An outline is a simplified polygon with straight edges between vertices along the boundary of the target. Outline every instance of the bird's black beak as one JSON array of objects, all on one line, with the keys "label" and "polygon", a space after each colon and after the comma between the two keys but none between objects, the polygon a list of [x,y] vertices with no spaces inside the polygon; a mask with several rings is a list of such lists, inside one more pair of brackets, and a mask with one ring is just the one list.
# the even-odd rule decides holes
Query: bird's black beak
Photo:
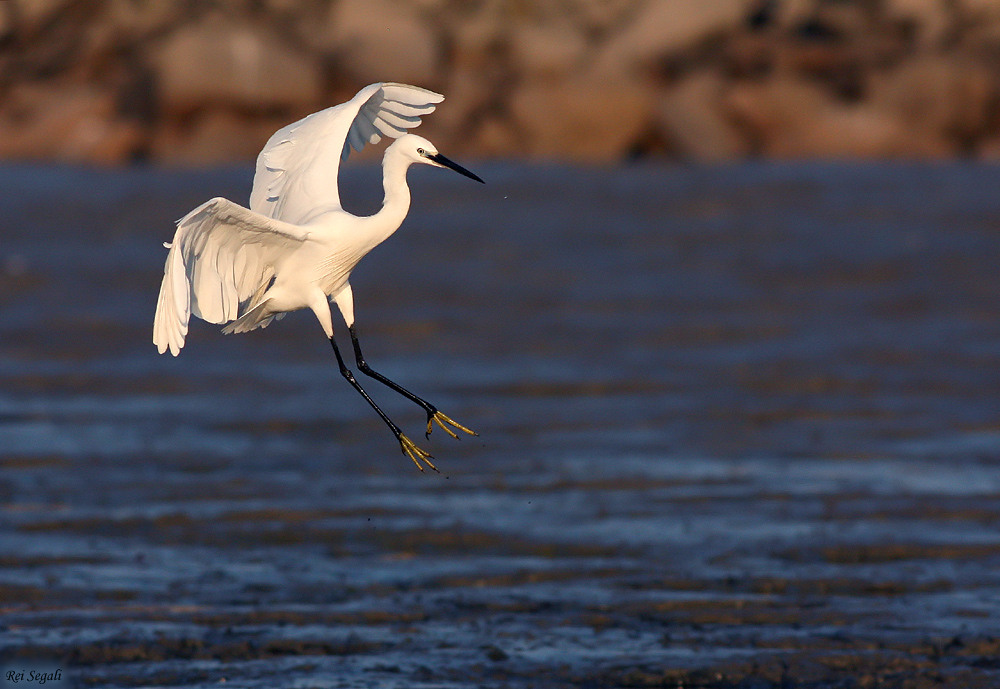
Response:
[{"label": "bird's black beak", "polygon": [[424,155],[426,158],[444,167],[446,167],[474,180],[482,183],[486,183],[480,177],[463,167],[438,153]]}]

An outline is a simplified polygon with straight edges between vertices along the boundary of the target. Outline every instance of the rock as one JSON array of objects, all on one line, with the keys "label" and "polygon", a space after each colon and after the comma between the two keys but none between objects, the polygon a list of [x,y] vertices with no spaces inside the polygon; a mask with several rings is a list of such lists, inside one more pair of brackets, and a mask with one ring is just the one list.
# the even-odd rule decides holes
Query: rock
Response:
[{"label": "rock", "polygon": [[170,113],[182,114],[212,105],[233,105],[255,110],[281,108],[304,112],[318,103],[322,85],[321,73],[316,59],[297,50],[266,31],[237,20],[213,14],[172,34],[154,51],[153,64],[160,104]]},{"label": "rock", "polygon": [[956,11],[966,19],[978,19],[991,18],[995,19],[1000,16],[1000,5],[994,0],[955,0],[954,5]]},{"label": "rock", "polygon": [[811,130],[801,130],[795,155],[804,154],[823,158],[896,159],[940,159],[952,155],[955,151],[943,138],[936,136],[914,136],[914,132],[902,122],[869,105],[852,105],[832,109],[819,119]]},{"label": "rock", "polygon": [[328,25],[329,47],[348,73],[361,85],[378,81],[394,81],[432,88],[445,80],[437,72],[439,57],[437,48],[439,41],[417,12],[405,4],[388,0],[341,0],[332,7]]},{"label": "rock", "polygon": [[470,143],[470,155],[506,158],[521,157],[521,150],[520,141],[517,133],[509,122],[494,116],[478,122],[474,134],[474,138]]},{"label": "rock", "polygon": [[993,2],[978,2],[974,0],[963,0],[956,4],[954,11],[956,18],[956,25],[961,26],[962,30],[957,32],[955,37],[959,39],[961,45],[971,52],[978,53],[995,62],[995,56],[1000,48],[1000,4]]},{"label": "rock", "polygon": [[12,5],[8,4],[0,4],[0,42],[4,41],[14,33],[14,21]]},{"label": "rock", "polygon": [[450,29],[453,40],[448,63],[447,80],[441,87],[447,99],[433,115],[424,121],[429,132],[436,127],[450,136],[449,150],[454,146],[457,154],[464,154],[476,146],[481,130],[494,147],[504,136],[499,133],[507,130],[499,121],[509,95],[509,86],[516,80],[516,69],[512,66],[511,28],[508,22],[503,22],[504,6],[498,2],[485,2],[477,7],[465,6],[465,11],[454,16]]},{"label": "rock", "polygon": [[602,49],[596,60],[599,69],[610,74],[624,74],[639,66],[648,66],[663,57],[687,50],[713,35],[732,31],[745,21],[757,4],[752,0],[660,0],[646,3],[634,16],[631,22],[615,34]]},{"label": "rock", "polygon": [[815,15],[818,9],[818,0],[777,0],[775,14],[776,23],[784,30],[792,30],[796,29],[804,24]]},{"label": "rock", "polygon": [[722,106],[722,97],[727,84],[713,72],[703,71],[690,76],[660,97],[656,115],[662,136],[670,146],[670,150],[684,158],[713,162],[743,157],[749,153],[749,146],[734,124],[727,119]]},{"label": "rock", "polygon": [[211,3],[174,3],[145,0],[0,0],[0,151],[0,155],[115,161],[149,153],[153,159],[187,162],[251,158],[270,132],[303,114],[346,100],[363,85],[379,79],[410,82],[445,93],[447,99],[420,131],[459,156],[504,155],[614,161],[638,147],[699,160],[720,160],[747,155],[938,156],[952,151],[1000,156],[1000,118],[992,113],[1000,96],[1000,72],[993,59],[1000,49],[1000,1],[991,0],[539,0],[535,2],[427,0],[217,0]]},{"label": "rock", "polygon": [[845,104],[837,101],[819,88],[792,78],[780,76],[761,84],[743,83],[734,88],[727,98],[727,103],[735,119],[741,122],[751,134],[758,154],[780,158],[915,158],[944,157],[952,151],[950,145],[939,136],[916,137],[904,121],[883,110],[867,104]]},{"label": "rock", "polygon": [[6,0],[4,4],[10,4],[9,12],[13,14],[17,24],[16,30],[23,35],[30,35],[39,30],[42,26],[51,21],[69,4],[69,0]]},{"label": "rock", "polygon": [[214,109],[198,115],[192,122],[176,123],[160,128],[152,143],[151,154],[153,158],[167,164],[176,165],[208,165],[234,161],[252,162],[271,134],[287,123],[281,118],[264,118],[250,125],[238,113],[227,109]]},{"label": "rock", "polygon": [[502,107],[494,87],[503,81],[503,75],[492,71],[487,67],[480,71],[469,69],[454,69],[445,88],[446,99],[432,115],[426,118],[421,126],[421,132],[433,141],[437,141],[436,136],[440,132],[443,138],[439,145],[444,145],[445,138],[451,141],[448,145],[449,150],[454,150],[457,155],[466,153],[476,140],[475,132],[482,124],[484,120],[493,118]]},{"label": "rock", "polygon": [[975,151],[976,158],[994,163],[1000,162],[1000,136],[993,136],[978,142]]},{"label": "rock", "polygon": [[543,23],[522,23],[514,28],[510,41],[512,67],[521,74],[529,74],[535,77],[561,77],[578,68],[582,62],[588,47],[585,38],[567,22]]},{"label": "rock", "polygon": [[727,113],[749,133],[756,154],[766,154],[787,145],[785,141],[788,130],[795,129],[794,136],[800,137],[801,121],[812,119],[826,107],[826,99],[818,90],[788,77],[778,77],[762,83],[752,82],[743,82],[735,84],[726,95],[725,104]]},{"label": "rock", "polygon": [[867,5],[857,2],[822,2],[817,4],[816,11],[809,21],[825,34],[831,36],[839,37],[843,40],[857,39],[872,34],[874,29],[872,13]]},{"label": "rock", "polygon": [[532,156],[583,161],[605,161],[623,158],[652,123],[652,89],[629,80],[609,81],[592,73],[565,81],[552,82],[545,80],[532,81],[513,93],[510,105],[514,126],[522,136],[518,150]]},{"label": "rock", "polygon": [[889,20],[908,23],[916,28],[918,44],[925,47],[937,45],[944,39],[951,24],[951,19],[947,0],[887,0],[883,10]]},{"label": "rock", "polygon": [[993,107],[999,92],[993,75],[983,66],[969,60],[956,59],[945,61],[931,55],[902,63],[893,70],[874,76],[869,86],[869,98],[874,107],[881,109],[905,122],[919,135],[952,139],[955,145],[965,145],[985,135],[993,118]]},{"label": "rock", "polygon": [[503,6],[495,2],[485,2],[477,7],[465,6],[464,12],[458,13],[451,18],[449,34],[452,42],[450,66],[478,68],[489,62],[495,62],[499,53],[507,51],[509,40],[508,24],[504,20]]},{"label": "rock", "polygon": [[113,94],[87,85],[42,85],[22,84],[12,89],[6,96],[0,115],[0,158],[50,160],[65,162],[93,162],[107,164],[125,163],[137,154],[145,134],[137,123],[120,119],[116,115]]},{"label": "rock", "polygon": [[175,3],[163,2],[136,2],[132,0],[108,0],[106,7],[106,18],[104,22],[124,40],[133,39],[163,30],[184,20],[184,13],[180,11]]},{"label": "rock", "polygon": [[[615,28],[623,26],[635,9],[636,4],[634,0],[574,0],[573,7],[573,14],[575,19],[580,22],[587,31],[599,34],[604,34]],[[561,6],[557,6],[559,10],[565,11]]]}]

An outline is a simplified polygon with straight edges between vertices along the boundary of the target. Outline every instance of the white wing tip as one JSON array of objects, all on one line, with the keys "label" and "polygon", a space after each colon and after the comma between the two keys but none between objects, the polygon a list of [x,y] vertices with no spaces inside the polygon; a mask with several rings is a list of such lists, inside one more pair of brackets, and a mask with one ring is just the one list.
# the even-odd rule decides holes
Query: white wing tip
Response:
[{"label": "white wing tip", "polygon": [[162,355],[169,351],[172,356],[177,357],[185,343],[186,331],[182,327],[173,332],[163,332],[159,320],[154,323],[154,330],[153,343],[156,347],[158,353]]},{"label": "white wing tip", "polygon": [[[395,88],[400,88],[419,92],[427,103],[439,103],[446,99],[444,95],[438,93],[425,88],[396,82],[382,82],[381,87],[385,90],[391,91]],[[395,99],[390,97],[390,101]]]},{"label": "white wing tip", "polygon": [[153,343],[156,347],[158,354],[165,354],[168,350],[172,356],[177,357],[184,343],[182,338],[179,343],[171,341],[160,341],[154,335]]}]

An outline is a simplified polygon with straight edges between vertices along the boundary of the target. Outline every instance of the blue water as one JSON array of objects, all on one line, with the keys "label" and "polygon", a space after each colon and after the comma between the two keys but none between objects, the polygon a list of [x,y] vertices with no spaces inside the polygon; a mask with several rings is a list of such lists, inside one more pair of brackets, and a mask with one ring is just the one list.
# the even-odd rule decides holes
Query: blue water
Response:
[{"label": "blue water", "polygon": [[[0,167],[3,221],[0,229],[0,644],[7,667],[62,668],[65,686],[400,687],[612,686],[701,672],[738,679],[784,667],[788,681],[831,687],[867,663],[921,662],[963,686],[996,685],[988,628],[1000,609],[1000,168],[981,165],[750,164],[718,168],[652,166],[590,168],[490,163],[471,166],[488,186],[429,169],[411,171],[414,205],[402,229],[361,263],[353,278],[358,324],[368,362],[481,434],[457,443],[438,431],[424,440],[422,411],[373,381],[362,381],[398,424],[433,454],[442,474],[419,474],[372,411],[342,380],[313,315],[301,312],[251,335],[221,336],[217,327],[195,321],[180,357],[158,356],[149,339],[171,222],[216,194],[246,202],[249,170],[183,171]],[[377,207],[378,170],[361,166],[344,184],[349,209]],[[826,661],[856,652],[854,671]]]}]

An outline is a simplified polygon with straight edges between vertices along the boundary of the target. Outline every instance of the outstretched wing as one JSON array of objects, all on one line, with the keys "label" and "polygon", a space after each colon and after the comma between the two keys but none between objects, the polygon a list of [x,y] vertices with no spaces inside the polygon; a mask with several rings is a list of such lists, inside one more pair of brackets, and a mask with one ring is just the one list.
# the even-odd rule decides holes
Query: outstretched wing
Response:
[{"label": "outstretched wing", "polygon": [[240,308],[254,297],[258,298],[273,276],[275,264],[297,248],[308,238],[308,233],[301,228],[278,220],[270,219],[223,198],[214,198],[198,207],[180,220],[167,256],[153,327],[153,341],[161,354],[168,349],[175,357],[183,346],[191,313],[211,323],[223,323],[238,318]]},{"label": "outstretched wing", "polygon": [[393,83],[376,83],[363,88],[348,102],[317,112],[279,130],[269,140],[258,157],[250,202],[251,209],[268,217],[298,224],[306,223],[316,211],[341,207],[338,186],[339,163],[348,156],[352,147],[359,152],[366,143],[377,143],[383,135],[396,138],[422,123],[420,117],[434,111],[436,105],[445,99],[442,95],[418,87]]}]

